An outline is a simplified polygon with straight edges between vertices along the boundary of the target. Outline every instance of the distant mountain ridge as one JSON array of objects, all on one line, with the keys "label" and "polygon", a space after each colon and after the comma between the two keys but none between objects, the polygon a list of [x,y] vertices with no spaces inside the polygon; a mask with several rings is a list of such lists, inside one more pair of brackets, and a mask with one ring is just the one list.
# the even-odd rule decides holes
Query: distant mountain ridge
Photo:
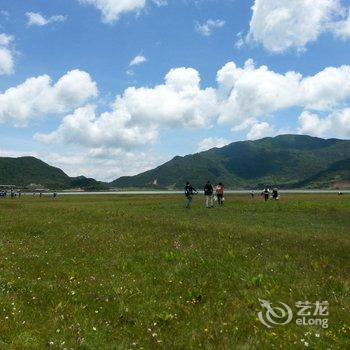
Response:
[{"label": "distant mountain ridge", "polygon": [[69,187],[70,181],[70,177],[59,168],[51,166],[40,160],[34,157],[22,157],[16,158],[4,157],[0,157],[0,184],[3,185],[29,186],[31,184],[35,184],[45,186],[52,188],[65,188]]},{"label": "distant mountain ridge", "polygon": [[43,186],[50,189],[61,189],[80,188],[86,190],[105,190],[109,188],[105,183],[97,181],[93,179],[82,176],[76,177],[70,177],[59,168],[51,166],[40,160],[34,157],[21,157],[17,158],[5,157],[0,157],[0,185],[14,185],[22,187],[27,187],[32,184],[38,186]]},{"label": "distant mountain ridge", "polygon": [[272,186],[295,188],[314,188],[318,187],[323,188],[332,187],[335,182],[346,184],[350,179],[350,168],[348,159],[350,159],[350,140],[326,139],[302,135],[280,135],[273,138],[269,137],[254,141],[246,141],[234,142],[222,148],[217,148],[184,157],[177,157],[154,169],[135,176],[127,177],[121,177],[110,184],[117,187],[143,188],[147,187],[160,188],[182,188],[184,183],[188,180],[192,182],[194,186],[202,187],[208,179],[214,183],[221,181],[229,188],[255,188],[267,185]]},{"label": "distant mountain ridge", "polygon": [[0,157],[0,185],[13,185],[25,187],[34,184],[40,185],[50,189],[62,189],[81,188],[88,191],[106,190],[111,187],[118,188],[125,188],[182,189],[187,180],[191,181],[193,185],[201,188],[205,182],[209,180],[213,183],[223,182],[227,188],[238,189],[260,188],[266,185],[284,188],[338,188],[350,187],[350,140],[326,139],[301,135],[281,135],[253,141],[244,141],[234,142],[222,148],[215,148],[202,152],[182,157],[178,156],[158,167],[135,176],[122,177],[108,184],[84,176],[70,177],[60,169],[49,165],[34,157],[22,157],[16,158]]}]

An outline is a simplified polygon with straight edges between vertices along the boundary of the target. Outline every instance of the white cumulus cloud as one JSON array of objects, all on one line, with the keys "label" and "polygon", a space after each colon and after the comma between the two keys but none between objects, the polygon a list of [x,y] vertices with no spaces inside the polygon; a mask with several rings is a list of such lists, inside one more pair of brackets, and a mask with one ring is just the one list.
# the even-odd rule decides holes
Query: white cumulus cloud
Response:
[{"label": "white cumulus cloud", "polygon": [[209,137],[202,140],[198,143],[197,150],[199,152],[205,151],[216,147],[219,148],[228,145],[231,141],[228,140],[224,138],[221,138]]},{"label": "white cumulus cloud", "polygon": [[18,86],[10,88],[0,94],[0,122],[12,122],[18,126],[22,126],[27,125],[29,121],[49,114],[65,113],[83,104],[90,98],[97,96],[98,92],[96,84],[86,72],[78,70],[72,70],[63,76],[54,84],[49,76],[45,75],[30,78]]},{"label": "white cumulus cloud", "polygon": [[132,59],[129,65],[131,66],[135,66],[140,65],[146,62],[147,62],[147,58],[145,56],[141,55],[138,55]]},{"label": "white cumulus cloud", "polygon": [[97,115],[96,110],[96,106],[90,105],[76,109],[72,114],[65,117],[57,130],[49,134],[36,134],[35,139],[41,142],[48,143],[56,142],[76,144],[88,147],[97,148],[101,147],[120,148],[129,148],[144,145],[154,141],[158,136],[156,128],[148,125],[146,126],[134,125],[130,123],[129,116],[121,111],[115,110]]},{"label": "white cumulus cloud", "polygon": [[335,137],[350,138],[350,108],[345,108],[338,110],[334,111],[330,114],[324,117],[319,116],[318,114],[312,113],[308,111],[304,111],[299,117],[299,132],[303,134],[307,134],[322,137]]},{"label": "white cumulus cloud", "polygon": [[350,98],[350,66],[346,65],[338,67],[328,67],[313,76],[304,77],[299,73],[291,71],[283,74],[272,71],[266,66],[256,67],[252,60],[248,60],[242,69],[233,62],[228,63],[217,73],[218,91],[220,99],[220,109],[219,122],[235,126],[243,124],[248,120],[265,116],[280,110],[295,107],[323,111],[328,111],[336,108]]},{"label": "white cumulus cloud", "polygon": [[291,48],[295,48],[298,50],[304,50],[308,43],[316,41],[321,34],[328,31],[332,32],[337,22],[341,25],[337,30],[339,36],[343,36],[346,31],[343,21],[345,10],[340,0],[255,0],[254,4],[252,8],[253,12],[252,18],[250,24],[250,30],[248,36],[248,41],[255,41],[262,44],[266,50],[276,53],[279,53]]},{"label": "white cumulus cloud", "polygon": [[247,135],[247,139],[252,140],[260,139],[261,138],[265,137],[274,136],[276,133],[274,129],[269,123],[265,122],[261,122],[253,125]]},{"label": "white cumulus cloud", "polygon": [[[155,141],[162,130],[166,128],[209,128],[216,122],[230,126],[233,131],[247,131],[247,138],[254,139],[275,134],[279,131],[266,120],[279,111],[291,108],[297,108],[319,113],[330,113],[345,107],[350,97],[350,66],[328,67],[314,75],[305,77],[297,72],[279,73],[271,70],[266,66],[257,67],[252,60],[248,60],[243,67],[239,67],[233,62],[228,63],[217,72],[217,87],[201,88],[199,72],[192,68],[175,68],[170,70],[164,79],[164,83],[153,87],[130,87],[117,97],[108,110],[103,113],[97,113],[96,106],[88,105],[78,109],[64,118],[58,129],[48,134],[36,135],[36,139],[46,143],[57,142],[64,142],[81,145],[85,147],[127,149],[149,144]],[[50,107],[31,107],[31,113],[25,113],[23,119],[27,120],[27,115],[44,108],[47,114],[57,103],[50,103],[50,98],[40,98],[39,102]],[[207,139],[198,149],[206,147],[211,141],[213,146],[218,142],[226,142],[222,139]],[[11,115],[19,117],[23,114],[20,108],[21,104],[14,103],[12,108],[17,108],[16,112],[11,111]],[[67,92],[68,97],[76,94]],[[72,101],[65,104],[72,107]],[[307,130],[304,122],[303,131]],[[61,107],[55,109],[62,111]]]},{"label": "white cumulus cloud", "polygon": [[225,21],[223,20],[217,19],[215,20],[211,19],[210,19],[205,22],[206,23],[200,24],[199,22],[195,22],[195,30],[200,34],[204,36],[210,36],[215,29],[223,27],[225,25]]},{"label": "white cumulus cloud", "polygon": [[0,33],[0,75],[8,75],[13,73],[14,71],[14,63],[13,50],[11,45],[13,41],[13,36],[4,33]]},{"label": "white cumulus cloud", "polygon": [[41,13],[31,12],[26,12],[27,20],[27,25],[30,26],[44,26],[49,24],[63,22],[67,19],[66,16],[60,15],[54,15],[48,18],[45,18]]},{"label": "white cumulus cloud", "polygon": [[343,20],[336,22],[331,25],[331,28],[335,36],[345,40],[350,38],[350,7],[347,11],[347,17]]},{"label": "white cumulus cloud", "polygon": [[162,6],[167,4],[167,0],[77,0],[83,4],[89,4],[95,6],[102,14],[102,18],[103,22],[111,24],[117,21],[121,15],[130,12],[135,12],[137,13],[144,9],[147,3],[153,3],[158,6]]},{"label": "white cumulus cloud", "polygon": [[127,148],[145,145],[156,140],[160,129],[174,127],[205,127],[209,125],[216,112],[217,106],[215,90],[211,88],[201,89],[199,73],[191,68],[177,68],[169,71],[165,78],[164,84],[149,88],[143,87],[139,88],[131,87],[125,90],[123,94],[117,97],[110,110],[99,115],[96,112],[95,106],[89,105],[78,109],[73,113],[65,117],[58,129],[49,134],[39,134],[35,136],[37,140],[48,143],[55,142],[68,142],[96,148],[100,146],[120,148]]}]

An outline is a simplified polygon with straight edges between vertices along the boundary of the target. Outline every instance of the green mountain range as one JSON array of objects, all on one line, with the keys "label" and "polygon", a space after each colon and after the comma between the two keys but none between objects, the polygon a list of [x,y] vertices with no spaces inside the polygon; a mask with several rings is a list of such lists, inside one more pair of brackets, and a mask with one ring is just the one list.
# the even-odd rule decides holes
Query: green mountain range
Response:
[{"label": "green mountain range", "polygon": [[67,188],[70,183],[70,177],[60,169],[49,165],[42,161],[34,157],[22,157],[16,158],[4,157],[0,157],[0,184],[3,185],[27,186],[31,184],[34,184],[52,188]]},{"label": "green mountain range", "polygon": [[190,181],[194,186],[201,188],[209,179],[212,183],[223,182],[227,188],[238,189],[260,188],[267,185],[283,188],[350,188],[350,141],[335,139],[325,139],[300,135],[282,135],[272,138],[266,138],[254,141],[235,142],[221,148],[216,148],[203,152],[182,157],[177,157],[154,169],[135,176],[122,177],[108,184],[81,176],[72,178],[58,168],[49,165],[40,160],[33,157],[7,158],[0,158],[0,185],[13,185],[27,187],[31,184],[35,184],[51,189],[60,189],[81,188],[88,191],[106,190],[110,187],[127,188],[182,189],[186,181]]},{"label": "green mountain range", "polygon": [[260,188],[266,185],[284,188],[329,188],[350,186],[350,141],[335,139],[325,139],[301,135],[281,135],[273,138],[265,138],[254,141],[235,142],[221,148],[216,148],[203,152],[183,157],[176,157],[164,164],[154,169],[132,177],[122,177],[112,182],[111,185],[123,188],[143,188],[147,187],[176,189],[174,188],[182,188],[187,180],[200,188],[209,180],[213,183],[223,182],[227,188],[239,189],[250,188]]},{"label": "green mountain range", "polygon": [[80,188],[89,191],[104,190],[109,189],[107,185],[101,182],[82,176],[71,178],[60,169],[49,165],[42,161],[34,157],[22,157],[16,158],[4,157],[0,157],[0,185],[13,185],[21,187],[27,187],[31,185],[35,188],[40,187],[44,187],[50,189],[61,189]]}]

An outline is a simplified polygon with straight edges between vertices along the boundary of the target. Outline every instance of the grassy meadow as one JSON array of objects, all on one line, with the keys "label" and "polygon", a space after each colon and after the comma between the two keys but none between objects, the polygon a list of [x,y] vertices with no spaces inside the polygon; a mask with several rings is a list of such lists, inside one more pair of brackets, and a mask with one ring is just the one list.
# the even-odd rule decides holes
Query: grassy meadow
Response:
[{"label": "grassy meadow", "polygon": [[[185,199],[182,195],[94,196],[62,196],[58,198],[23,196],[19,199],[0,199],[0,349],[202,349],[350,349],[350,195],[309,195],[284,195],[280,201],[264,203],[260,197],[253,199],[246,195],[227,195],[224,208],[204,209],[204,196],[196,195],[192,210],[184,209]],[[326,330],[318,326],[299,326],[294,322],[269,329],[260,323],[257,316],[261,308],[259,298],[275,303],[282,301],[293,308],[297,301],[329,301],[329,326]]]}]

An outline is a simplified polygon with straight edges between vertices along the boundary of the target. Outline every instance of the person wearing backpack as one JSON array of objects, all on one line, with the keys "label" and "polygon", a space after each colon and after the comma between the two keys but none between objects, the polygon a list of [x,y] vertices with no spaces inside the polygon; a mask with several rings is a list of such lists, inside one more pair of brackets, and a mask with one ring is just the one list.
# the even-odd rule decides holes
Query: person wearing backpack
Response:
[{"label": "person wearing backpack", "polygon": [[189,209],[192,207],[193,197],[193,195],[198,193],[196,189],[189,183],[191,182],[186,182],[186,185],[184,189],[185,195],[187,199],[186,208]]},{"label": "person wearing backpack", "polygon": [[213,206],[213,194],[214,190],[212,185],[211,185],[210,181],[208,181],[205,186],[204,189],[204,193],[206,200],[205,202],[206,208],[212,208]]},{"label": "person wearing backpack", "polygon": [[279,200],[279,196],[278,189],[276,188],[274,188],[272,192],[272,198],[275,200]]},{"label": "person wearing backpack", "polygon": [[264,198],[265,202],[269,200],[270,194],[270,192],[269,188],[266,187],[261,194]]},{"label": "person wearing backpack", "polygon": [[223,206],[224,196],[224,185],[220,182],[216,187],[216,194],[219,206]]}]

